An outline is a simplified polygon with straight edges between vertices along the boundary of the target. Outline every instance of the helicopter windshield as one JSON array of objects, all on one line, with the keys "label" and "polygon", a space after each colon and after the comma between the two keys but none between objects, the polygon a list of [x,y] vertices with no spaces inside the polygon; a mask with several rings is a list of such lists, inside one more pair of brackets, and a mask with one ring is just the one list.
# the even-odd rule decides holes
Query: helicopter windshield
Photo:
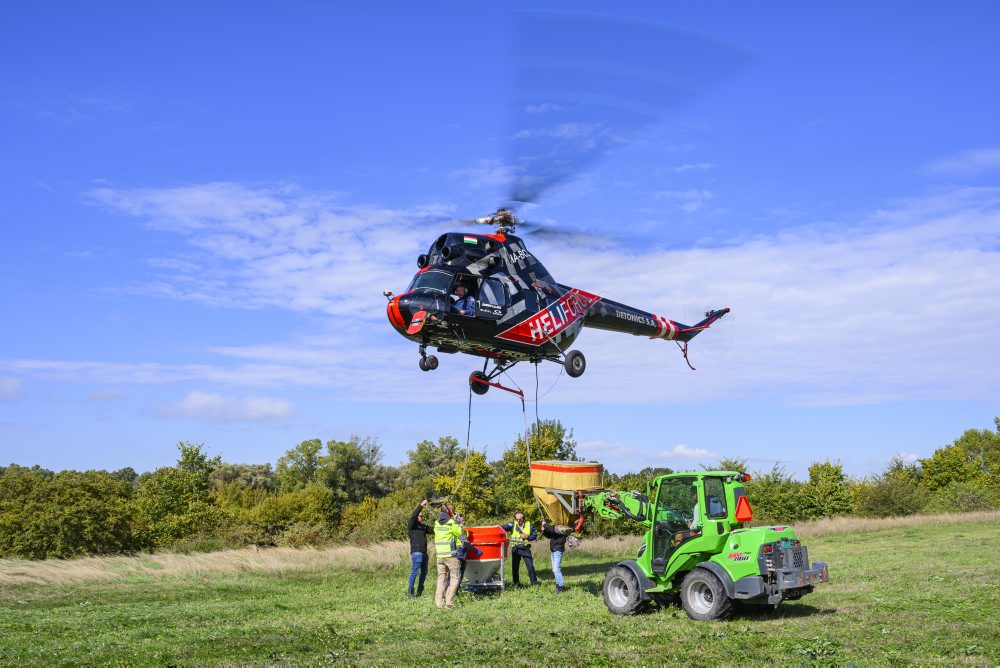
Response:
[{"label": "helicopter windshield", "polygon": [[407,291],[411,291],[417,289],[427,289],[443,293],[447,293],[451,285],[454,276],[448,272],[437,270],[430,270],[416,274]]}]

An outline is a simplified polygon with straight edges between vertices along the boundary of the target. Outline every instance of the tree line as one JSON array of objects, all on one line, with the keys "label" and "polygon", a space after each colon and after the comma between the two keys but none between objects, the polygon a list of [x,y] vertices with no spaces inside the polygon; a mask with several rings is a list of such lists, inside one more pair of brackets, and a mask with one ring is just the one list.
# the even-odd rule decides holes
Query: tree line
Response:
[{"label": "tree line", "polygon": [[[526,440],[520,436],[493,462],[483,452],[463,448],[450,435],[418,443],[400,466],[385,466],[380,445],[374,438],[354,436],[345,441],[312,439],[297,444],[272,464],[233,464],[208,456],[203,444],[179,443],[177,464],[140,474],[129,467],[115,471],[53,471],[13,464],[0,468],[0,558],[42,558],[127,553],[148,550],[203,551],[251,545],[310,546],[339,541],[367,542],[406,538],[406,520],[421,499],[449,497],[471,524],[495,523],[520,509],[533,519],[539,519],[529,484],[528,448],[533,459],[578,459],[573,433],[555,419],[532,425]],[[840,463],[827,460],[811,463],[806,481],[795,480],[782,466],[754,472],[746,488],[758,524],[785,523],[844,515],[882,517],[927,512],[954,512],[1000,508],[1000,418],[995,418],[996,431],[971,429],[927,458],[910,463],[895,456],[883,472],[859,479],[846,475]],[[648,481],[672,470],[650,467],[634,473],[606,475],[607,487],[644,490]],[[639,533],[632,523],[594,519],[586,533],[604,535]],[[746,459],[729,456],[702,469],[748,471]]]}]

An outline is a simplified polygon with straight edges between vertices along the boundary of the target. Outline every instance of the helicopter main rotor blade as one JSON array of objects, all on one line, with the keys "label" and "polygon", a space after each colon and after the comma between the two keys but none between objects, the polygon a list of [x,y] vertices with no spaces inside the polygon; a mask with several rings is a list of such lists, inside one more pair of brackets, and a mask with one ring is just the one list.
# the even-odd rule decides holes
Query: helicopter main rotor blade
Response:
[{"label": "helicopter main rotor blade", "polygon": [[520,15],[515,33],[520,40],[512,118],[509,202],[536,202],[550,188],[574,176],[594,160],[637,139],[640,134],[703,89],[724,79],[750,59],[746,53],[735,47],[698,34],[652,23],[585,14],[532,12]]}]

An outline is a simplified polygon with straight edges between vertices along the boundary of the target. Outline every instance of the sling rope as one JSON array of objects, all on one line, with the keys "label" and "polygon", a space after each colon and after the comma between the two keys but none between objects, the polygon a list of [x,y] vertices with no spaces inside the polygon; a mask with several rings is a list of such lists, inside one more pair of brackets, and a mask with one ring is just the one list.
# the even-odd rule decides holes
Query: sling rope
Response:
[{"label": "sling rope", "polygon": [[[498,384],[476,378],[475,381],[499,388],[518,396],[521,403],[524,428],[524,439],[528,464],[529,478],[532,461],[530,445],[530,432],[527,421],[526,404],[523,391],[505,369],[503,373],[516,389],[516,391]],[[463,482],[468,466],[471,449],[471,416],[473,389],[470,383],[468,403],[466,449],[465,458],[459,478],[452,493],[456,497]],[[540,398],[545,396],[555,387],[562,375],[562,369],[553,384],[546,391],[544,395],[539,396],[539,381],[538,364],[535,363],[535,399],[536,436],[541,440],[541,427],[538,406]],[[544,517],[543,509],[537,497],[532,493],[537,508],[540,516]]]},{"label": "sling rope", "polygon": [[[526,412],[526,408],[523,391],[520,392],[525,433],[524,439],[528,464],[529,480],[530,481],[532,459],[530,447],[530,433],[527,420]],[[537,374],[538,367],[536,363],[535,367],[536,377],[536,393],[535,397],[536,419],[536,435],[540,438],[540,428],[537,422],[538,413],[537,408],[538,403],[537,382],[538,377]],[[544,518],[544,513],[538,498],[532,490],[532,497],[536,504],[540,517]],[[505,370],[504,373],[513,385],[520,390],[521,389]]]},{"label": "sling rope", "polygon": [[465,459],[459,479],[452,493],[453,495],[457,495],[465,476],[468,465],[471,443],[471,419],[472,397],[473,393],[471,383],[469,389],[468,406],[467,427],[466,450]]}]

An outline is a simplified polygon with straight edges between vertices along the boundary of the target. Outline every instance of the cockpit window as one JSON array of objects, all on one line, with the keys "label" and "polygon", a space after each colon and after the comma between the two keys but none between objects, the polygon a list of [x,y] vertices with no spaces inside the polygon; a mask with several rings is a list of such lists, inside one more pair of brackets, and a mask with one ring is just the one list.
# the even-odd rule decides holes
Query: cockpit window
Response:
[{"label": "cockpit window", "polygon": [[488,278],[483,280],[479,298],[482,303],[505,307],[507,303],[506,295],[503,284],[499,280]]},{"label": "cockpit window", "polygon": [[411,291],[417,289],[428,289],[443,293],[447,293],[451,285],[453,277],[451,273],[437,270],[430,270],[417,274],[406,291]]}]

